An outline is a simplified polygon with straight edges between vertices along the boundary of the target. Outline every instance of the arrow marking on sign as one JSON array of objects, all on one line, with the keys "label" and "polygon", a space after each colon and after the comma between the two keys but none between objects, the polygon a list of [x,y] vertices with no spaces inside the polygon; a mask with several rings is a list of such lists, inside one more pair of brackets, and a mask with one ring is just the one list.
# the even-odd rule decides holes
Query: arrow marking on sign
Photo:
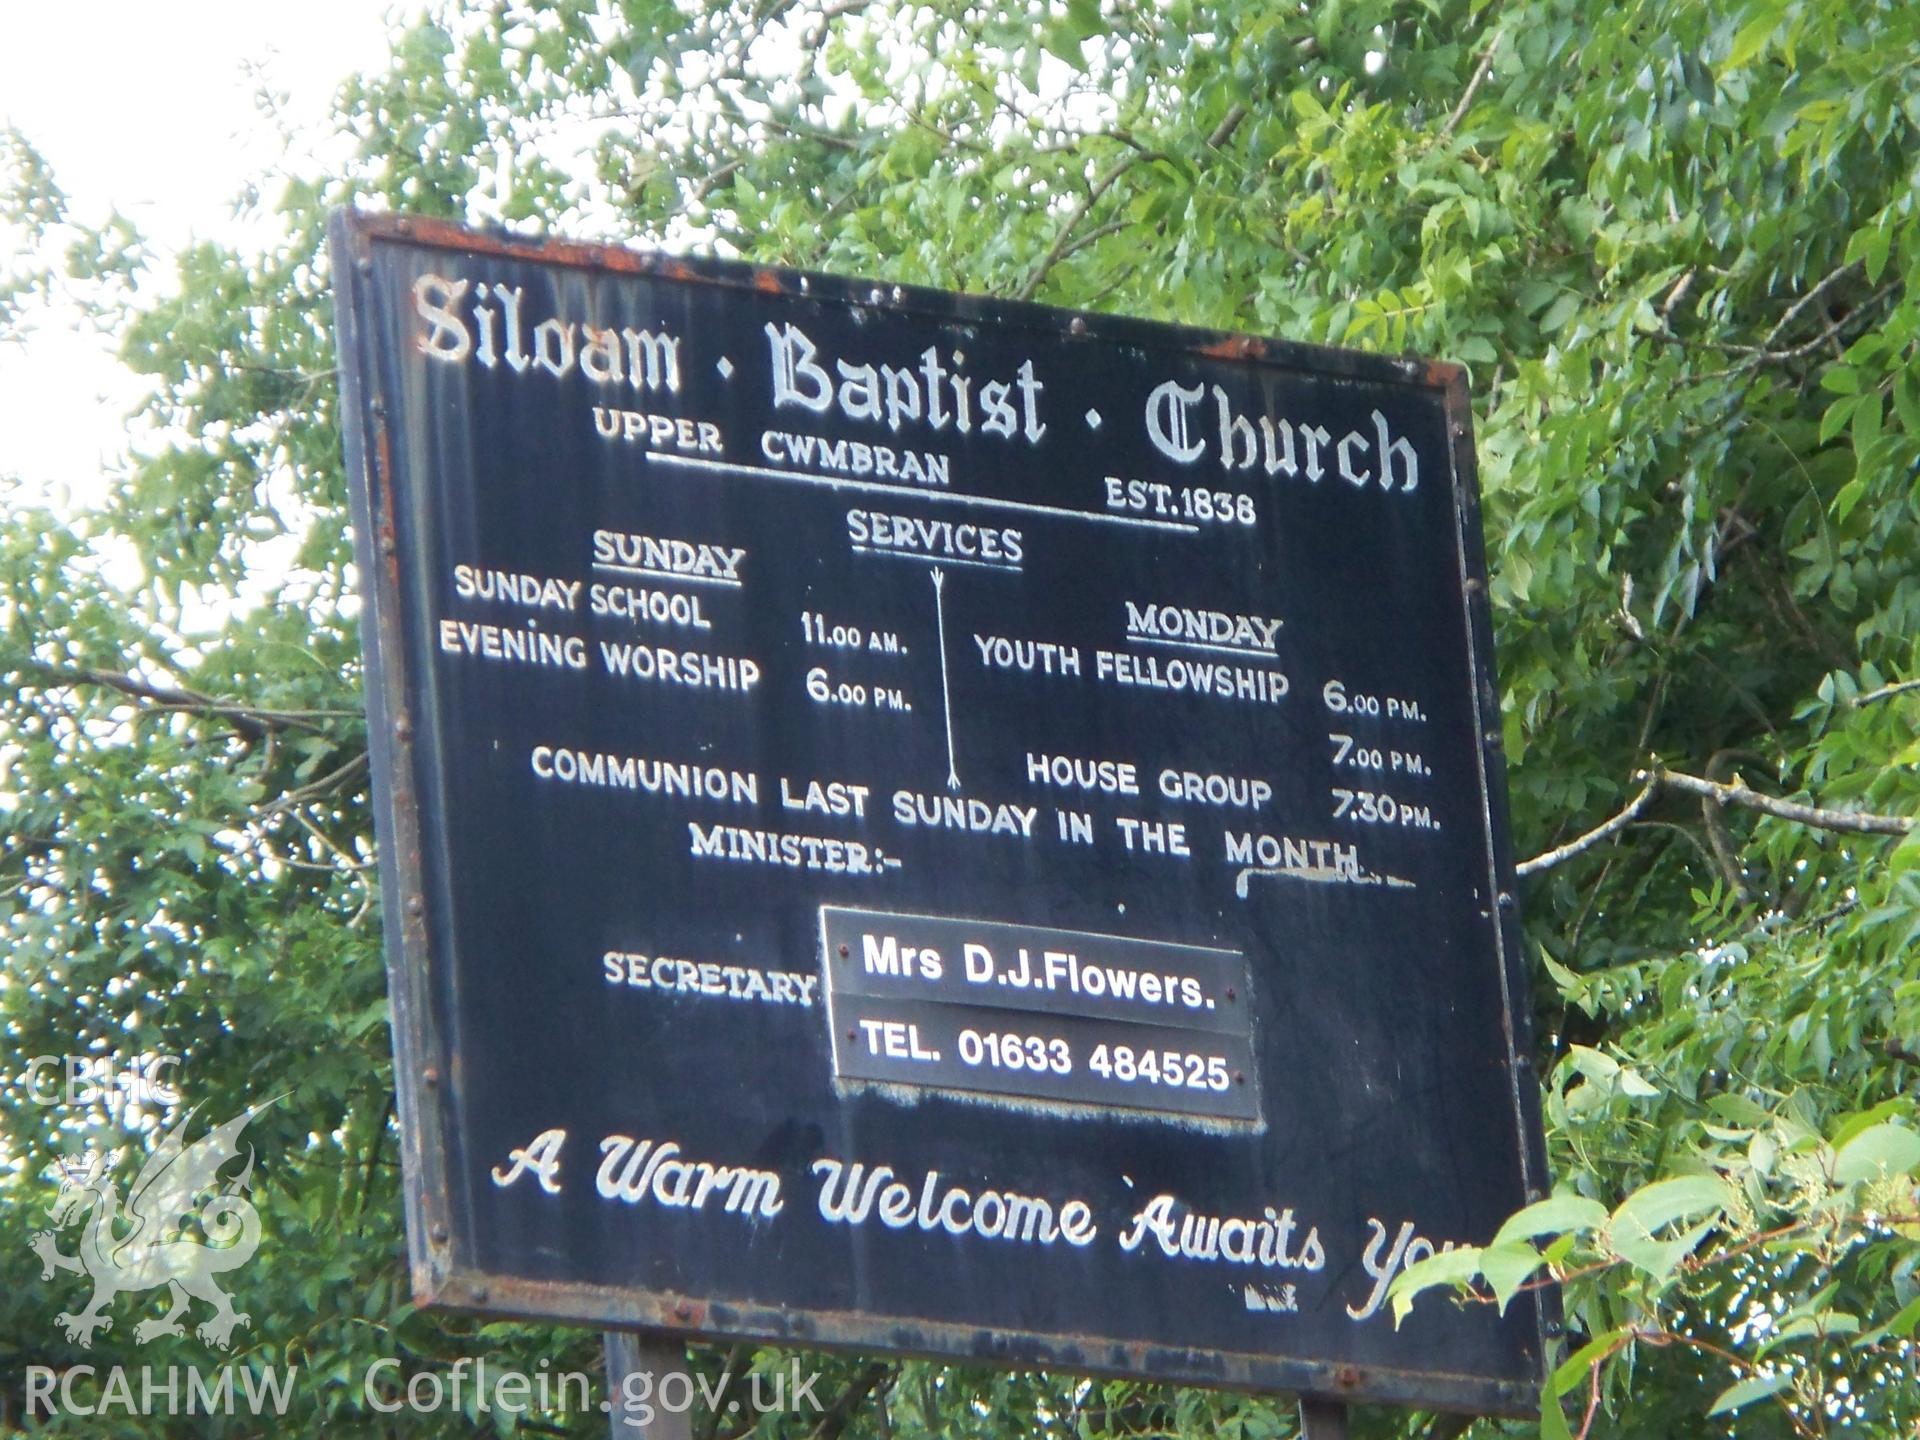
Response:
[{"label": "arrow marking on sign", "polygon": [[931,572],[935,595],[937,636],[941,666],[943,705],[949,771],[947,782],[951,789],[958,790],[961,786],[956,763],[947,654],[944,626],[943,589],[945,576],[942,568],[935,566]]}]

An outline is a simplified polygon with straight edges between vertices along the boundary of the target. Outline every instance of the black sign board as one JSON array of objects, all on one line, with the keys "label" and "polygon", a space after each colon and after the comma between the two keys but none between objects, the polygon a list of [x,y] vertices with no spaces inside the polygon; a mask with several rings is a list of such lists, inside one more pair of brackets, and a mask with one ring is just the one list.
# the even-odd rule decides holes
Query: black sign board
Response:
[{"label": "black sign board", "polygon": [[1479,1243],[1545,1187],[1519,965],[1468,409],[1458,369],[775,270],[471,233],[422,220],[341,216],[333,234],[386,890],[415,1287],[445,1306],[1519,1414],[1536,1406],[1546,1319],[1532,1295],[1496,1312],[1427,1299],[1397,1331],[1384,1292],[1397,1269],[1447,1243]]}]

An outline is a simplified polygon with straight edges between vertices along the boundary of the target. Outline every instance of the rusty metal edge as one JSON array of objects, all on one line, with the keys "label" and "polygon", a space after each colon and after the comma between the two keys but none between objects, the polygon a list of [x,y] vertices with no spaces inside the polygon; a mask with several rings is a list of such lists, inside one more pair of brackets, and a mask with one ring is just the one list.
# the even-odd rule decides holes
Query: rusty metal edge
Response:
[{"label": "rusty metal edge", "polygon": [[[471,230],[451,222],[342,209],[330,218],[347,465],[363,597],[370,748],[382,882],[412,1287],[416,1302],[460,1311],[672,1332],[690,1339],[751,1339],[825,1349],[1014,1365],[1032,1363],[1099,1375],[1518,1417],[1535,1415],[1559,1307],[1552,1291],[1539,1297],[1540,1376],[1532,1381],[1153,1345],[850,1313],[720,1303],[635,1288],[544,1282],[486,1273],[462,1262],[465,1236],[454,1233],[444,1144],[447,1062],[431,1011],[434,984],[399,603],[391,466],[380,372],[360,333],[367,293],[361,280],[375,241],[405,243],[812,299],[1201,355],[1440,393],[1447,422],[1458,553],[1467,617],[1489,873],[1502,895],[1516,895],[1511,847],[1505,836],[1504,773],[1469,403],[1463,367],[1217,331],[737,262],[687,259],[623,247]],[[1515,1120],[1529,1195],[1546,1177],[1537,1088],[1518,1083],[1532,1071],[1527,1014],[1516,909],[1496,906],[1493,922],[1502,959],[1509,1066],[1515,1078]]]},{"label": "rusty metal edge", "polygon": [[402,214],[341,208],[333,221],[363,244],[377,240],[459,250],[468,254],[587,268],[615,274],[659,278],[970,323],[980,323],[1134,347],[1184,351],[1201,356],[1432,392],[1464,383],[1465,368],[1451,361],[1392,357],[1348,349],[1118,315],[1073,311],[1043,304],[769,265],[687,256],[614,244],[579,242],[558,237],[522,235],[502,229],[477,230],[449,221]]},{"label": "rusty metal edge", "polygon": [[1520,1418],[1537,1416],[1539,1391],[1534,1383],[1438,1370],[1414,1370],[1350,1362],[1285,1359],[1262,1354],[1110,1340],[1002,1327],[973,1326],[852,1312],[734,1304],[636,1288],[528,1280],[463,1269],[448,1274],[436,1289],[415,1296],[417,1302],[469,1313],[579,1323],[615,1330],[641,1330],[693,1341],[749,1340],[799,1348],[1017,1368],[1029,1366],[1111,1378],[1171,1382],[1225,1390],[1310,1395],[1331,1401],[1393,1405]]},{"label": "rusty metal edge", "polygon": [[[1474,698],[1476,778],[1479,787],[1488,903],[1500,971],[1502,1014],[1512,1114],[1528,1204],[1547,1198],[1552,1186],[1545,1151],[1540,1088],[1535,1066],[1529,983],[1522,952],[1518,881],[1510,834],[1503,731],[1470,396],[1463,367],[1435,363],[1429,374],[1443,389],[1459,577]],[[1563,1328],[1560,1292],[1556,1284],[1533,1292],[1540,1388],[1544,1387]]]},{"label": "rusty metal edge", "polygon": [[377,363],[363,333],[373,236],[340,210],[329,221],[329,256],[335,290],[336,345],[341,377],[342,429],[353,529],[353,551],[360,578],[369,757],[382,894],[382,920],[395,1060],[395,1080],[411,1278],[415,1291],[431,1287],[453,1268],[442,1098],[447,1067],[434,1026],[431,992],[434,981],[423,870],[420,801],[414,760],[412,702],[406,681],[390,434],[385,421],[388,404]]}]

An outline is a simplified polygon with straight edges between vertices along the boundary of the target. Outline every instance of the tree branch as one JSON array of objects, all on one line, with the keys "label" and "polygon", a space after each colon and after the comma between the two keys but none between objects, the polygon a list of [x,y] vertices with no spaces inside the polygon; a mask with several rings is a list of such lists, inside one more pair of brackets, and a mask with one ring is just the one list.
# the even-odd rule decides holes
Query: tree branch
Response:
[{"label": "tree branch", "polygon": [[1658,785],[1754,810],[1811,827],[1844,833],[1902,835],[1920,828],[1920,819],[1855,811],[1840,811],[1805,805],[1756,792],[1737,776],[1728,784],[1658,767],[1640,772],[1636,778],[1656,781]]},{"label": "tree branch", "polygon": [[373,1133],[361,1181],[360,1191],[355,1208],[357,1234],[362,1233],[366,1208],[384,1144],[388,1123],[396,1115],[396,1093],[389,1091]]},{"label": "tree branch", "polygon": [[1449,138],[1463,119],[1477,93],[1489,74],[1500,40],[1500,35],[1497,31],[1484,50],[1464,92],[1455,108],[1444,123],[1437,138],[1443,140]]},{"label": "tree branch", "polygon": [[1013,298],[1022,301],[1031,300],[1050,270],[1064,255],[1076,228],[1112,185],[1145,156],[1134,152],[1121,160],[1095,181],[1087,193],[1069,212],[1048,252],[1030,273]]},{"label": "tree branch", "polygon": [[1920,679],[1911,679],[1883,685],[1873,690],[1856,695],[1850,703],[1854,708],[1862,707],[1896,695],[1920,689]]},{"label": "tree branch", "polygon": [[1696,270],[1690,267],[1679,278],[1659,307],[1659,313],[1664,317],[1670,316],[1687,294],[1696,276]]},{"label": "tree branch", "polygon": [[225,721],[247,739],[258,739],[274,729],[300,729],[316,734],[328,733],[318,719],[352,717],[358,712],[326,710],[289,711],[249,706],[221,700],[191,690],[160,685],[132,675],[90,667],[63,668],[30,661],[31,667],[51,683],[66,686],[90,685],[109,689],[149,703],[154,709],[199,714]]},{"label": "tree branch", "polygon": [[1859,262],[1849,262],[1832,271],[1789,308],[1757,348],[1757,354],[1771,351],[1774,344],[1798,318],[1859,268]]},{"label": "tree branch", "polygon": [[[1891,835],[1904,835],[1920,829],[1920,818],[1828,809],[1806,805],[1757,792],[1737,777],[1728,783],[1656,767],[1637,772],[1634,778],[1644,786],[1620,812],[1577,838],[1516,865],[1516,874],[1525,877],[1547,871],[1610,839],[1635,822],[1664,787],[1682,791],[1723,805],[1736,805],[1804,825],[1844,833]],[[1920,682],[1902,682],[1913,688],[1920,688]]]},{"label": "tree branch", "polygon": [[859,1407],[873,1390],[893,1374],[891,1365],[874,1361],[866,1366],[828,1408],[810,1434],[809,1440],[837,1440]]},{"label": "tree branch", "polygon": [[1246,105],[1236,102],[1228,110],[1217,127],[1208,137],[1206,143],[1209,148],[1218,149],[1228,141],[1249,113]]},{"label": "tree branch", "polygon": [[271,804],[260,807],[258,813],[261,818],[322,799],[353,782],[368,765],[368,753],[362,750],[340,766],[308,784],[286,792]]},{"label": "tree branch", "polygon": [[301,808],[294,808],[288,812],[324,849],[338,860],[341,868],[348,872],[359,873],[376,869],[376,861],[361,862],[354,860],[343,852],[338,845],[307,817]]},{"label": "tree branch", "polygon": [[[1596,1417],[1601,1407],[1601,1373],[1602,1357],[1596,1356],[1590,1364],[1589,1400],[1580,1429],[1574,1440],[1587,1440]],[[1558,1398],[1550,1398],[1547,1403],[1558,1405]]]},{"label": "tree branch", "polygon": [[1784,350],[1775,350],[1764,346],[1747,352],[1749,357],[1738,367],[1742,370],[1756,369],[1764,365],[1787,364],[1813,353],[1862,317],[1869,314],[1897,288],[1896,284],[1890,283],[1832,322],[1810,340]]},{"label": "tree branch", "polygon": [[1657,780],[1648,779],[1641,791],[1618,813],[1600,825],[1569,842],[1519,864],[1515,873],[1524,877],[1552,868],[1603,842],[1626,828],[1651,804],[1659,788]]},{"label": "tree branch", "polygon": [[715,1391],[711,1410],[704,1428],[704,1440],[717,1440],[721,1418],[743,1361],[749,1359],[748,1346],[736,1343],[727,1353]]},{"label": "tree branch", "polygon": [[[1746,882],[1744,867],[1723,814],[1723,804],[1711,797],[1702,796],[1699,801],[1701,817],[1716,867],[1729,888],[1742,903],[1750,903],[1754,897]],[[1743,756],[1760,764],[1762,758],[1751,752],[1728,750],[1714,753],[1705,765],[1705,778],[1709,784],[1723,784],[1722,774],[1739,774],[1731,765]]]},{"label": "tree branch", "polygon": [[1062,252],[1059,258],[1064,260],[1096,243],[1107,236],[1125,229],[1131,222],[1123,217],[1102,224],[1076,237]]}]

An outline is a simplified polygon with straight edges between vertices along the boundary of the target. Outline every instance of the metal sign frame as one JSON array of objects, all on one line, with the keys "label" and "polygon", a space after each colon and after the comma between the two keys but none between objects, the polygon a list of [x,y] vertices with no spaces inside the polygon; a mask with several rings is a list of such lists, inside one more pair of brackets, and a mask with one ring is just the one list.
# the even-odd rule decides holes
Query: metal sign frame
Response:
[{"label": "metal sign frame", "polygon": [[[381,366],[362,327],[376,246],[448,247],[462,253],[653,278],[732,292],[805,296],[892,315],[1042,330],[1091,342],[1180,348],[1211,360],[1272,363],[1440,396],[1446,418],[1458,582],[1468,620],[1480,816],[1470,844],[1480,853],[1498,950],[1512,1122],[1529,1200],[1545,1197],[1547,1182],[1521,956],[1478,492],[1465,373],[1458,365],[1384,357],[850,279],[465,229],[431,220],[338,211],[331,223],[345,443],[364,616],[371,765],[375,788],[413,1289],[422,1303],[473,1311],[668,1332],[687,1339],[743,1338],[790,1345],[949,1358],[1007,1367],[1029,1366],[1321,1397],[1522,1416],[1538,1413],[1538,1383],[1424,1369],[1323,1363],[1262,1354],[1101,1342],[1081,1335],[922,1322],[855,1311],[806,1311],[713,1302],[707,1296],[623,1287],[535,1282],[477,1268],[465,1236],[454,1232],[446,1151],[447,1091],[471,1060],[450,1049],[432,998],[452,960],[435,940],[435,884],[423,858],[422,774],[440,758],[421,749],[425,697],[410,686],[398,616],[406,577],[397,544],[393,414],[400,398],[384,391]],[[1544,1366],[1557,1331],[1557,1299],[1548,1292],[1539,1304],[1538,1353]]]}]

